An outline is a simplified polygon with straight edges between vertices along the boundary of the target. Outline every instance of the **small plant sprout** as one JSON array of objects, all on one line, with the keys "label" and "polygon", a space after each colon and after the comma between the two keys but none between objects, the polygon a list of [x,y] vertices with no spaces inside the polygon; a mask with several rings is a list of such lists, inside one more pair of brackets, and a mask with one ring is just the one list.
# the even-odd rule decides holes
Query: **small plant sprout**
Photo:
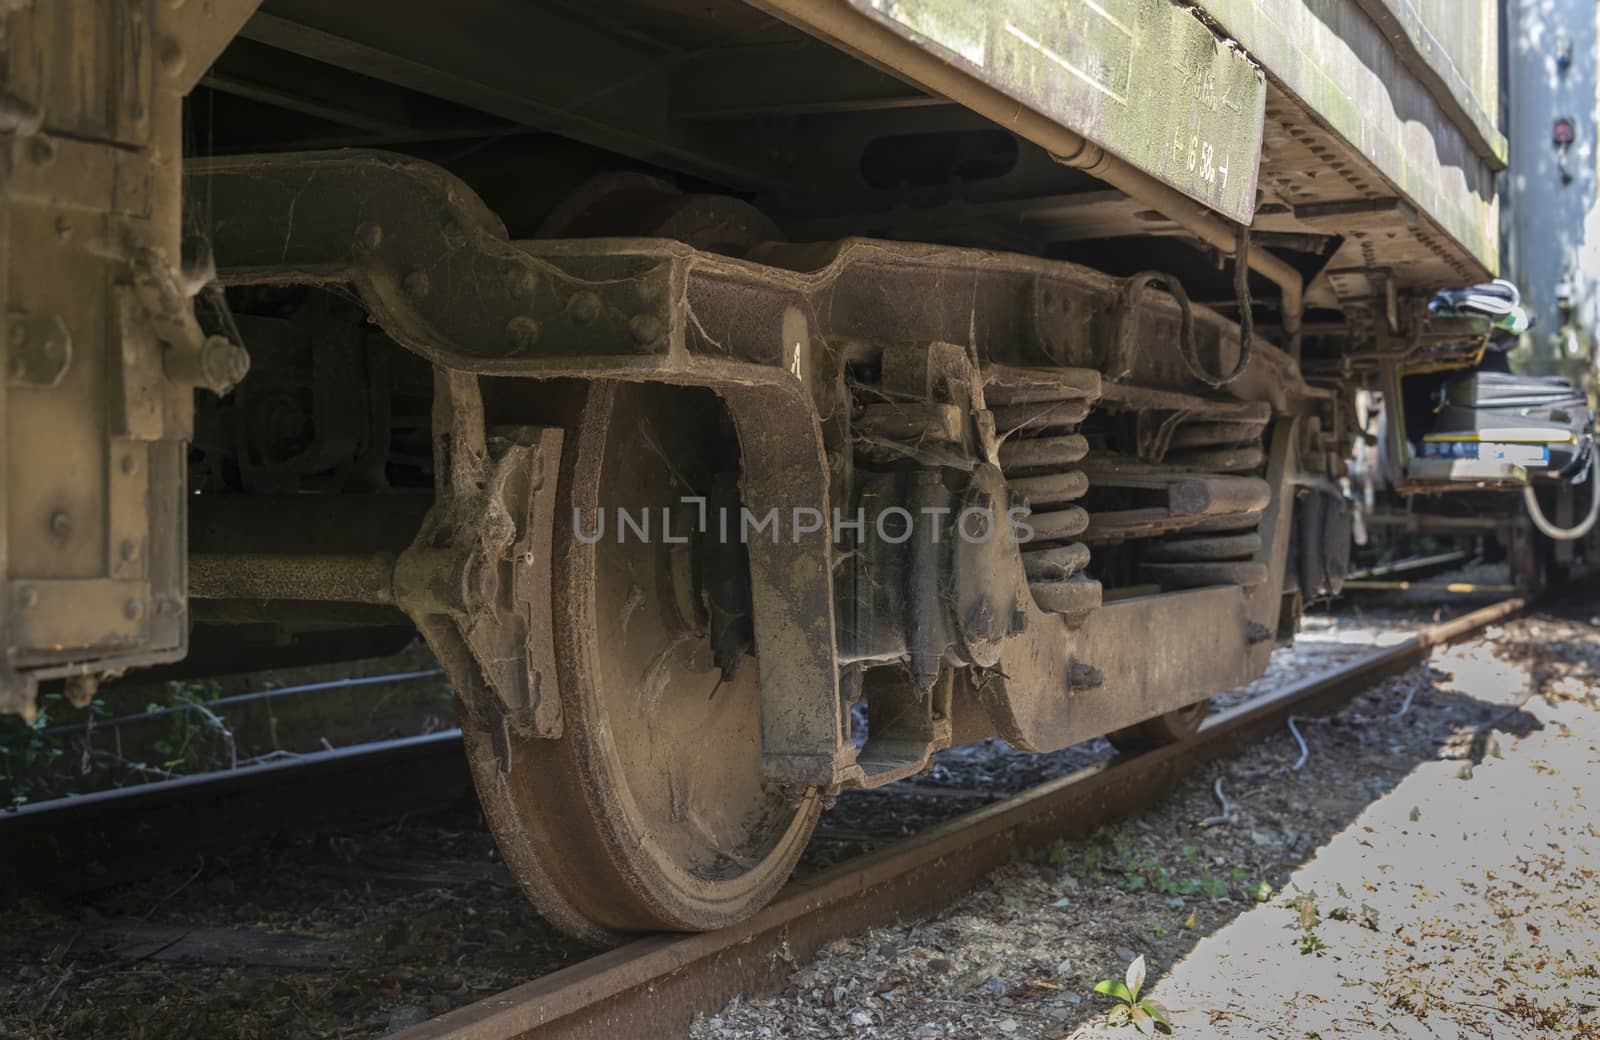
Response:
[{"label": "small plant sprout", "polygon": [[1142,1035],[1157,1032],[1171,1033],[1172,1029],[1167,1009],[1153,1000],[1141,999],[1139,995],[1146,978],[1146,967],[1143,955],[1138,955],[1127,968],[1125,980],[1105,979],[1095,985],[1094,991],[1111,997],[1119,1002],[1107,1013],[1107,1023],[1113,1027],[1134,1026]]}]

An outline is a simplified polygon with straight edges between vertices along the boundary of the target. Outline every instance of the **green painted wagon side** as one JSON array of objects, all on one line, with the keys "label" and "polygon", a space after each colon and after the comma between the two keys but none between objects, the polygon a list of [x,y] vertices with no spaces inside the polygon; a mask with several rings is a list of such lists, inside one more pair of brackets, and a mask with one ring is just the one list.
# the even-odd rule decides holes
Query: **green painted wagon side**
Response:
[{"label": "green painted wagon side", "polygon": [[1439,225],[1490,272],[1498,269],[1498,209],[1496,174],[1505,167],[1506,142],[1498,130],[1498,22],[1492,0],[1236,0],[1204,0],[1204,12],[1266,68],[1270,78],[1370,161],[1399,194]]},{"label": "green painted wagon side", "polygon": [[[1494,0],[1203,0],[1195,5],[1164,0],[1009,0],[975,4],[963,0],[846,0],[854,13],[942,60],[938,76],[888,60],[885,64],[923,86],[953,96],[965,86],[998,93],[1016,107],[1015,129],[1034,116],[1069,130],[1128,168],[1234,222],[1253,221],[1264,133],[1272,126],[1263,104],[1278,96],[1304,108],[1312,121],[1361,155],[1396,194],[1442,230],[1484,272],[1496,270],[1498,255],[1496,174],[1505,167],[1506,142],[1498,130],[1498,24]],[[806,0],[764,0],[821,36],[838,38],[842,25],[838,9]],[[1095,159],[1070,154],[1065,161],[1093,170]],[[1058,152],[1055,142],[1033,135],[1039,144]]]}]

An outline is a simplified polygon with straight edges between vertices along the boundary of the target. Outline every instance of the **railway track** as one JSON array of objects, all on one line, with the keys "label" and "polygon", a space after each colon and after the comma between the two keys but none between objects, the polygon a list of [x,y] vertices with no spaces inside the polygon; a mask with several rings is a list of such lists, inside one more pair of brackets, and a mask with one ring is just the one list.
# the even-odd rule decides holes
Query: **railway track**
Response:
[{"label": "railway track", "polygon": [[949,903],[1020,852],[1084,835],[1103,824],[1145,809],[1180,776],[1282,728],[1291,715],[1328,712],[1374,684],[1424,661],[1433,647],[1459,641],[1524,613],[1532,601],[1515,597],[1418,631],[1403,641],[1346,665],[1216,714],[1187,742],[1102,763],[969,813],[899,843],[840,864],[791,885],[772,905],[742,924],[715,932],[644,938],[397,1033],[400,1040],[508,1040],[682,1033],[698,1012],[712,1012],[736,995],[757,995],[778,989],[794,964],[833,939],[895,920],[925,914]]},{"label": "railway track", "polygon": [[[439,1017],[412,1028],[410,1038],[588,1035],[604,1030],[634,1036],[646,1023],[678,1033],[697,1011],[715,1012],[732,996],[780,989],[800,959],[833,939],[901,919],[917,919],[952,903],[1019,852],[1082,835],[1116,818],[1140,816],[1180,775],[1283,729],[1285,716],[1331,709],[1421,659],[1430,645],[1461,640],[1528,607],[1517,599],[1416,632],[1401,643],[1345,666],[1341,640],[1309,642],[1330,647],[1284,658],[1273,670],[1283,676],[1231,694],[1197,740],[1140,756],[1095,762],[1104,746],[1080,746],[1042,773],[1008,774],[1014,756],[979,748],[941,765],[934,776],[859,795],[820,828],[809,862],[781,898],[744,928],[684,937],[652,938],[594,956],[581,945],[546,949],[547,937],[490,981],[430,1007]],[[94,848],[95,835],[120,834],[127,844],[101,846],[101,861],[120,848],[121,873],[135,877],[166,869],[182,887],[200,876],[198,840],[224,845],[239,827],[302,835],[318,822],[360,820],[360,833],[389,832],[371,825],[443,798],[455,783],[466,785],[460,748],[449,733],[221,775],[221,782],[198,778],[65,804],[65,812],[35,810],[0,821],[5,863],[30,863]],[[257,949],[287,923],[295,955],[326,974],[384,972],[391,958],[294,923],[303,910],[244,919],[191,908],[129,935],[143,943],[114,954],[117,960],[178,942],[166,959],[243,957],[243,964],[274,964],[284,951]],[[356,885],[429,886],[424,876],[493,878],[505,896],[477,908],[517,935],[524,926],[493,906],[522,901],[486,846],[462,859],[460,847],[389,840],[351,860],[353,834],[309,858],[297,855],[262,869],[271,877],[330,871]],[[122,921],[117,907],[166,897],[167,884],[133,885],[87,901],[107,912],[89,931]],[[254,858],[231,847],[203,876],[225,876]],[[305,905],[321,905],[331,890],[311,882]],[[75,882],[95,889],[114,879],[102,870]],[[454,807],[440,818],[445,829],[464,825]],[[260,985],[271,985],[277,969],[251,970]],[[250,872],[233,875],[248,889],[263,883]],[[1245,700],[1274,682],[1286,684],[1269,696]],[[398,870],[398,882],[374,881],[382,870]],[[1384,623],[1390,631],[1412,632],[1413,622]],[[174,969],[173,979],[189,977],[193,969]],[[364,911],[342,917],[344,929]]]},{"label": "railway track", "polygon": [[198,774],[33,804],[0,814],[0,902],[18,894],[73,894],[108,887],[185,866],[206,853],[243,848],[279,833],[366,822],[440,808],[472,794],[471,782],[461,750],[459,729],[309,753],[219,773]]},{"label": "railway track", "polygon": [[[191,867],[199,856],[240,851],[282,834],[370,823],[439,810],[473,795],[457,728],[434,733],[308,752],[225,771],[179,777],[25,805],[0,814],[0,905],[21,894],[74,895]],[[412,670],[323,683],[309,683],[233,696],[213,702],[212,707],[264,697],[313,695],[331,688],[385,683],[438,675]],[[1398,567],[1434,567],[1455,559],[1449,556],[1402,562]],[[967,790],[952,792],[980,802],[999,800],[1004,794]],[[841,841],[857,849],[882,845],[880,835],[865,841]],[[815,836],[818,841],[842,838],[824,825]],[[119,720],[99,721],[101,729]]]}]

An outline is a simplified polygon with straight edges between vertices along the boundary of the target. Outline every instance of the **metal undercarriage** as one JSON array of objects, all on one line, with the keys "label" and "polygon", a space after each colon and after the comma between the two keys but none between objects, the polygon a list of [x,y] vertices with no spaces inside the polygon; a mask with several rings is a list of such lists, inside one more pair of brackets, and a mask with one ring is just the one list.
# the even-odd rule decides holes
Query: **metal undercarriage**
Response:
[{"label": "metal undercarriage", "polygon": [[[1007,6],[1007,80],[893,4],[648,5],[654,34],[560,6],[470,4],[447,34],[430,4],[374,20],[362,5],[214,3],[203,14],[137,4],[86,13],[24,6],[7,25],[52,60],[13,74],[9,129],[6,547],[0,709],[31,713],[39,683],[62,682],[77,703],[131,667],[374,654],[420,632],[453,678],[478,788],[507,858],[546,916],[577,934],[714,927],[754,912],[784,880],[821,808],[842,789],[885,784],[922,770],[936,751],[996,734],[1021,751],[1047,751],[1107,733],[1130,743],[1182,737],[1207,697],[1257,677],[1308,601],[1338,590],[1349,544],[1342,476],[1355,390],[1405,359],[1457,364],[1481,348],[1483,330],[1425,316],[1429,287],[1479,269],[1482,244],[1463,232],[1488,206],[1477,166],[1450,202],[1423,213],[1307,113],[1291,88],[1182,5],[1131,0],[1125,22],[1027,21],[1028,3]],[[1017,62],[1078,59],[1040,40],[1087,40],[1108,63],[1042,86]],[[566,81],[505,51],[517,31],[574,42]],[[1168,47],[1196,116],[1181,127],[1158,89],[1149,41]],[[733,68],[753,87],[743,99],[711,88]],[[675,113],[653,110],[664,76]],[[1119,82],[1128,113],[1102,107]]]},{"label": "metal undercarriage", "polygon": [[[1294,517],[1338,515],[1343,501],[1324,476],[1327,453],[1314,434],[1334,399],[1303,384],[1286,354],[1257,341],[1228,393],[1193,393],[1195,378],[1240,367],[1239,329],[1214,313],[1152,289],[1149,278],[1115,279],[1069,263],[970,249],[856,240],[805,246],[760,243],[737,260],[667,239],[512,240],[466,187],[431,165],[377,152],[248,156],[192,164],[188,191],[214,205],[219,276],[239,300],[244,289],[350,287],[383,336],[433,365],[434,499],[418,535],[398,553],[319,553],[314,532],[287,530],[246,552],[194,555],[190,594],[225,612],[264,599],[402,608],[450,671],[482,754],[480,790],[505,802],[502,836],[551,813],[562,776],[529,787],[522,775],[617,711],[595,756],[645,754],[611,746],[635,702],[710,682],[718,723],[748,710],[746,779],[799,806],[911,775],[950,744],[996,733],[1021,750],[1047,751],[1177,710],[1258,675],[1279,632],[1292,633],[1297,600],[1283,605]],[[706,906],[616,910],[621,879],[601,897],[547,877],[531,885],[547,914],[571,928],[704,927],[723,919]],[[676,629],[626,676],[606,676],[630,630],[669,602]],[[736,453],[694,477],[706,454],[671,451],[671,439],[707,424]],[[575,844],[570,823],[558,836],[527,839],[524,876],[540,877]],[[964,539],[961,523],[998,531],[1026,521],[1030,539]],[[1337,542],[1304,591],[1320,595],[1340,557]],[[641,500],[640,461],[670,485]],[[641,427],[640,441],[618,462],[617,428]],[[851,704],[866,701],[866,741],[851,726]],[[594,817],[628,816],[607,794]],[[607,582],[616,556],[644,554]]]}]

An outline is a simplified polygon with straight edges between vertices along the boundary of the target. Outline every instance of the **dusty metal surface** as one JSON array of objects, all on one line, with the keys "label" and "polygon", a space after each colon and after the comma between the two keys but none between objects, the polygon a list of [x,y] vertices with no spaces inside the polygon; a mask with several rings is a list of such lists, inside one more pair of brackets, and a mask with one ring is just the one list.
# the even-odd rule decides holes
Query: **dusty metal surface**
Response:
[{"label": "dusty metal surface", "polygon": [[[1228,254],[1237,254],[1239,225],[1136,165],[1123,161],[1059,120],[1017,103],[1012,97],[969,69],[949,64],[940,55],[884,23],[857,10],[825,0],[760,0],[760,6],[825,40],[891,69],[932,93],[945,95],[1046,150],[1049,160],[1086,171],[1198,238],[1205,245]],[[1291,341],[1299,327],[1304,307],[1304,281],[1300,272],[1277,256],[1261,249],[1249,253],[1249,267],[1275,284],[1281,293],[1282,322]],[[1159,143],[1172,150],[1172,162],[1177,163],[1177,138]],[[1198,169],[1200,142],[1191,136]],[[1215,168],[1205,173],[1214,189]],[[1186,169],[1190,154],[1187,150],[1180,165]]]},{"label": "dusty metal surface", "polygon": [[180,13],[159,3],[11,4],[4,9],[5,66],[0,141],[7,153],[3,203],[5,277],[0,302],[7,315],[7,335],[0,349],[0,422],[5,442],[0,488],[6,506],[0,524],[0,645],[0,710],[31,716],[40,678],[82,676],[182,657],[187,640],[183,562],[183,443],[190,433],[194,387],[226,391],[248,365],[237,344],[203,335],[192,309],[196,272],[179,270],[181,98],[256,5],[252,0],[231,0]]},{"label": "dusty metal surface", "polygon": [[[517,872],[549,919],[575,934],[716,927],[754,911],[781,882],[823,797],[908,776],[949,743],[963,714],[1022,749],[1048,751],[1182,707],[1255,676],[1279,627],[1295,475],[1303,459],[1324,467],[1325,449],[1302,445],[1301,418],[1326,411],[1329,396],[1304,385],[1288,355],[1191,301],[1170,278],[1112,279],[1072,264],[980,250],[857,240],[807,245],[743,241],[741,259],[659,237],[512,241],[475,194],[439,167],[390,154],[353,151],[240,157],[195,164],[189,182],[216,207],[215,245],[224,281],[235,288],[350,285],[386,335],[437,366],[433,405],[435,507],[394,570],[393,597],[419,625],[461,692],[469,753],[491,822]],[[1258,536],[1223,555],[1139,563],[1145,543],[1217,526]],[[1170,523],[1121,533],[1102,561],[1080,539],[1096,514],[1155,497]],[[330,556],[328,594],[384,604],[384,560]],[[686,540],[626,535],[622,516],[666,517],[698,502],[700,519]],[[627,210],[616,182],[579,195],[558,226],[618,218]],[[248,590],[256,557],[205,561],[206,591]],[[1102,578],[1133,572],[1157,594],[1103,606]],[[726,205],[700,208],[710,238],[751,217]],[[864,747],[852,742],[847,708],[865,698],[870,726]],[[737,545],[707,520],[706,505],[733,506]],[[1110,463],[1087,464],[1085,430]],[[1020,542],[1010,531],[1025,516],[1039,521]]]},{"label": "dusty metal surface", "polygon": [[[216,247],[226,280],[236,285],[350,281],[392,337],[438,363],[487,374],[658,379],[714,389],[730,409],[743,454],[742,503],[758,515],[799,506],[829,511],[832,456],[843,447],[815,425],[814,413],[840,415],[839,357],[828,341],[955,343],[970,340],[994,363],[1096,366],[1114,341],[1129,377],[1144,386],[1188,386],[1186,362],[1157,345],[1175,336],[1184,314],[1176,301],[1154,293],[1127,294],[1122,283],[1073,265],[973,250],[855,241],[817,246],[763,245],[746,260],[733,260],[662,240],[510,242],[468,190],[436,167],[377,153],[341,153],[242,158],[201,164],[190,176],[229,218],[217,224]],[[764,751],[770,775],[806,782],[849,783],[856,774],[840,723],[831,622],[833,595],[824,530],[775,545],[760,538],[749,543],[757,643],[763,647]],[[1062,622],[1040,612],[1018,644],[1039,655],[1003,697],[1054,703],[1072,651],[1070,637],[1051,635]],[[1250,366],[1228,391],[1291,411],[1315,406],[1284,354],[1259,342]],[[1226,371],[1237,357],[1237,330],[1209,310],[1193,308],[1197,353],[1210,371]],[[1168,425],[1215,411],[1206,399],[1134,387],[1117,393],[1113,408],[1154,408]],[[1091,698],[1118,725],[1117,688],[1134,678],[1117,676]],[[1077,728],[1034,732],[1031,746],[1058,746]],[[1254,661],[1245,656],[1227,686],[1242,680]],[[1248,626],[1241,615],[1239,631],[1225,638],[1243,643]],[[940,289],[954,281],[970,287],[959,295]]]},{"label": "dusty metal surface", "polygon": [[[1315,6],[1299,0],[1206,0],[1204,11],[1266,68],[1270,76],[1317,121],[1332,127],[1355,155],[1363,155],[1385,181],[1464,248],[1484,272],[1498,268],[1498,205],[1494,177],[1501,160],[1479,154],[1470,143],[1479,136],[1470,123],[1464,132],[1411,70],[1395,61],[1392,41],[1354,0]],[[1479,5],[1459,16],[1493,16]]]},{"label": "dusty metal surface", "polygon": [[[672,563],[688,546],[662,540],[584,541],[568,518],[595,515],[601,505],[659,516],[685,493],[710,494],[718,473],[731,473],[734,446],[719,436],[723,427],[715,399],[703,392],[689,401],[658,385],[608,383],[591,388],[553,480],[561,523],[550,530],[553,560],[546,592],[560,605],[545,631],[555,650],[552,669],[540,673],[536,692],[555,701],[559,683],[559,727],[523,726],[514,705],[462,692],[464,744],[483,806],[505,859],[544,916],[563,931],[592,938],[646,930],[715,928],[742,918],[764,904],[786,879],[811,833],[822,800],[818,791],[792,791],[767,772],[764,733],[771,689],[765,678],[797,656],[795,647],[765,643],[758,658],[741,652],[721,662],[705,612],[679,609],[681,582],[694,580]],[[812,701],[774,705],[787,714],[830,720],[832,705]],[[473,620],[482,626],[498,612],[478,611]],[[457,659],[444,658],[452,677],[461,670]],[[835,746],[824,741],[815,750],[827,756]],[[437,651],[451,648],[428,631]],[[804,618],[814,626],[832,618]]]},{"label": "dusty metal surface", "polygon": [[551,538],[556,534],[556,478],[564,440],[561,429],[487,425],[476,379],[440,370],[435,400],[439,485],[434,504],[411,545],[397,560],[394,575],[395,600],[406,610],[451,675],[468,717],[492,716],[503,736],[555,738],[562,733],[562,713],[552,632],[553,596]]},{"label": "dusty metal surface", "polygon": [[394,605],[395,555],[384,552],[346,555],[322,554],[190,554],[188,563],[190,596],[197,599],[228,600],[287,600]]},{"label": "dusty metal surface", "polygon": [[1469,144],[1495,168],[1505,167],[1509,145],[1498,127],[1499,15],[1493,0],[1468,0],[1464,2],[1426,0],[1419,6],[1408,0],[1355,0],[1391,42],[1398,59],[1411,70],[1468,137]]},{"label": "dusty metal surface", "polygon": [[[75,701],[93,693],[91,674],[181,656],[191,619],[288,642],[308,632],[394,630],[405,614],[431,642],[459,690],[475,778],[509,857],[549,917],[575,933],[718,926],[753,911],[777,888],[823,799],[908,776],[961,734],[999,733],[1019,748],[1045,750],[1178,711],[1258,673],[1303,606],[1342,579],[1338,494],[1352,383],[1445,335],[1421,315],[1430,286],[1477,270],[1492,241],[1492,170],[1450,68],[1484,33],[1450,33],[1450,60],[1415,54],[1428,40],[1405,0],[1347,0],[1313,9],[1297,0],[1072,0],[970,7],[938,0],[544,4],[306,3],[136,4],[11,5],[4,130],[15,160],[5,196],[9,257],[48,252],[57,264],[9,264],[3,397],[6,450],[0,710],[29,711],[36,678],[72,676]],[[701,527],[686,541],[587,540],[564,520],[632,505],[662,518],[698,501]],[[281,496],[400,508],[372,530],[273,530],[272,519],[359,513],[282,505]],[[234,122],[180,101],[205,76],[208,107],[222,96],[294,115]],[[757,537],[713,544],[704,509],[713,502],[758,517]],[[1306,305],[1341,308],[1346,323],[1310,343],[1316,386],[1301,373]],[[327,125],[356,129],[442,160],[339,148]],[[811,215],[843,226],[814,245],[785,244],[783,218]],[[936,245],[858,237],[916,211]],[[1027,519],[1036,540],[1023,547],[953,537]],[[905,547],[882,526],[896,514],[931,518]],[[214,56],[249,17],[248,41],[208,75]],[[203,242],[178,250],[180,196]],[[969,202],[994,206],[971,225],[943,219]],[[1453,363],[1482,345],[1468,335],[1433,360]],[[858,749],[850,707],[865,700],[868,734]],[[184,143],[210,152],[178,179]],[[1087,255],[1112,275],[1046,256]],[[1045,215],[1021,231],[1017,203]],[[530,67],[526,40],[551,53]]]},{"label": "dusty metal surface", "polygon": [[1054,5],[1018,0],[982,5],[934,0],[853,0],[853,6],[1022,104],[1079,133],[1098,146],[1230,218],[1248,225],[1254,213],[1265,82],[1260,72],[1243,53],[1220,38],[1182,6],[1163,0],[1074,0]]},{"label": "dusty metal surface", "polygon": [[1209,719],[1195,740],[1094,767],[970,814],[899,845],[845,864],[792,887],[769,908],[737,927],[700,936],[647,938],[404,1031],[402,1040],[510,1040],[514,1038],[619,1036],[686,1029],[696,1012],[716,1010],[736,994],[752,997],[781,985],[796,959],[806,958],[831,939],[889,921],[914,917],[946,904],[1020,851],[1042,847],[1056,838],[1082,835],[1103,822],[1135,812],[1158,796],[1174,778],[1282,726],[1287,715],[1329,710],[1377,681],[1423,661],[1431,647],[1458,640],[1526,611],[1529,602],[1515,598],[1421,631],[1409,639],[1330,674],[1314,678]]}]

